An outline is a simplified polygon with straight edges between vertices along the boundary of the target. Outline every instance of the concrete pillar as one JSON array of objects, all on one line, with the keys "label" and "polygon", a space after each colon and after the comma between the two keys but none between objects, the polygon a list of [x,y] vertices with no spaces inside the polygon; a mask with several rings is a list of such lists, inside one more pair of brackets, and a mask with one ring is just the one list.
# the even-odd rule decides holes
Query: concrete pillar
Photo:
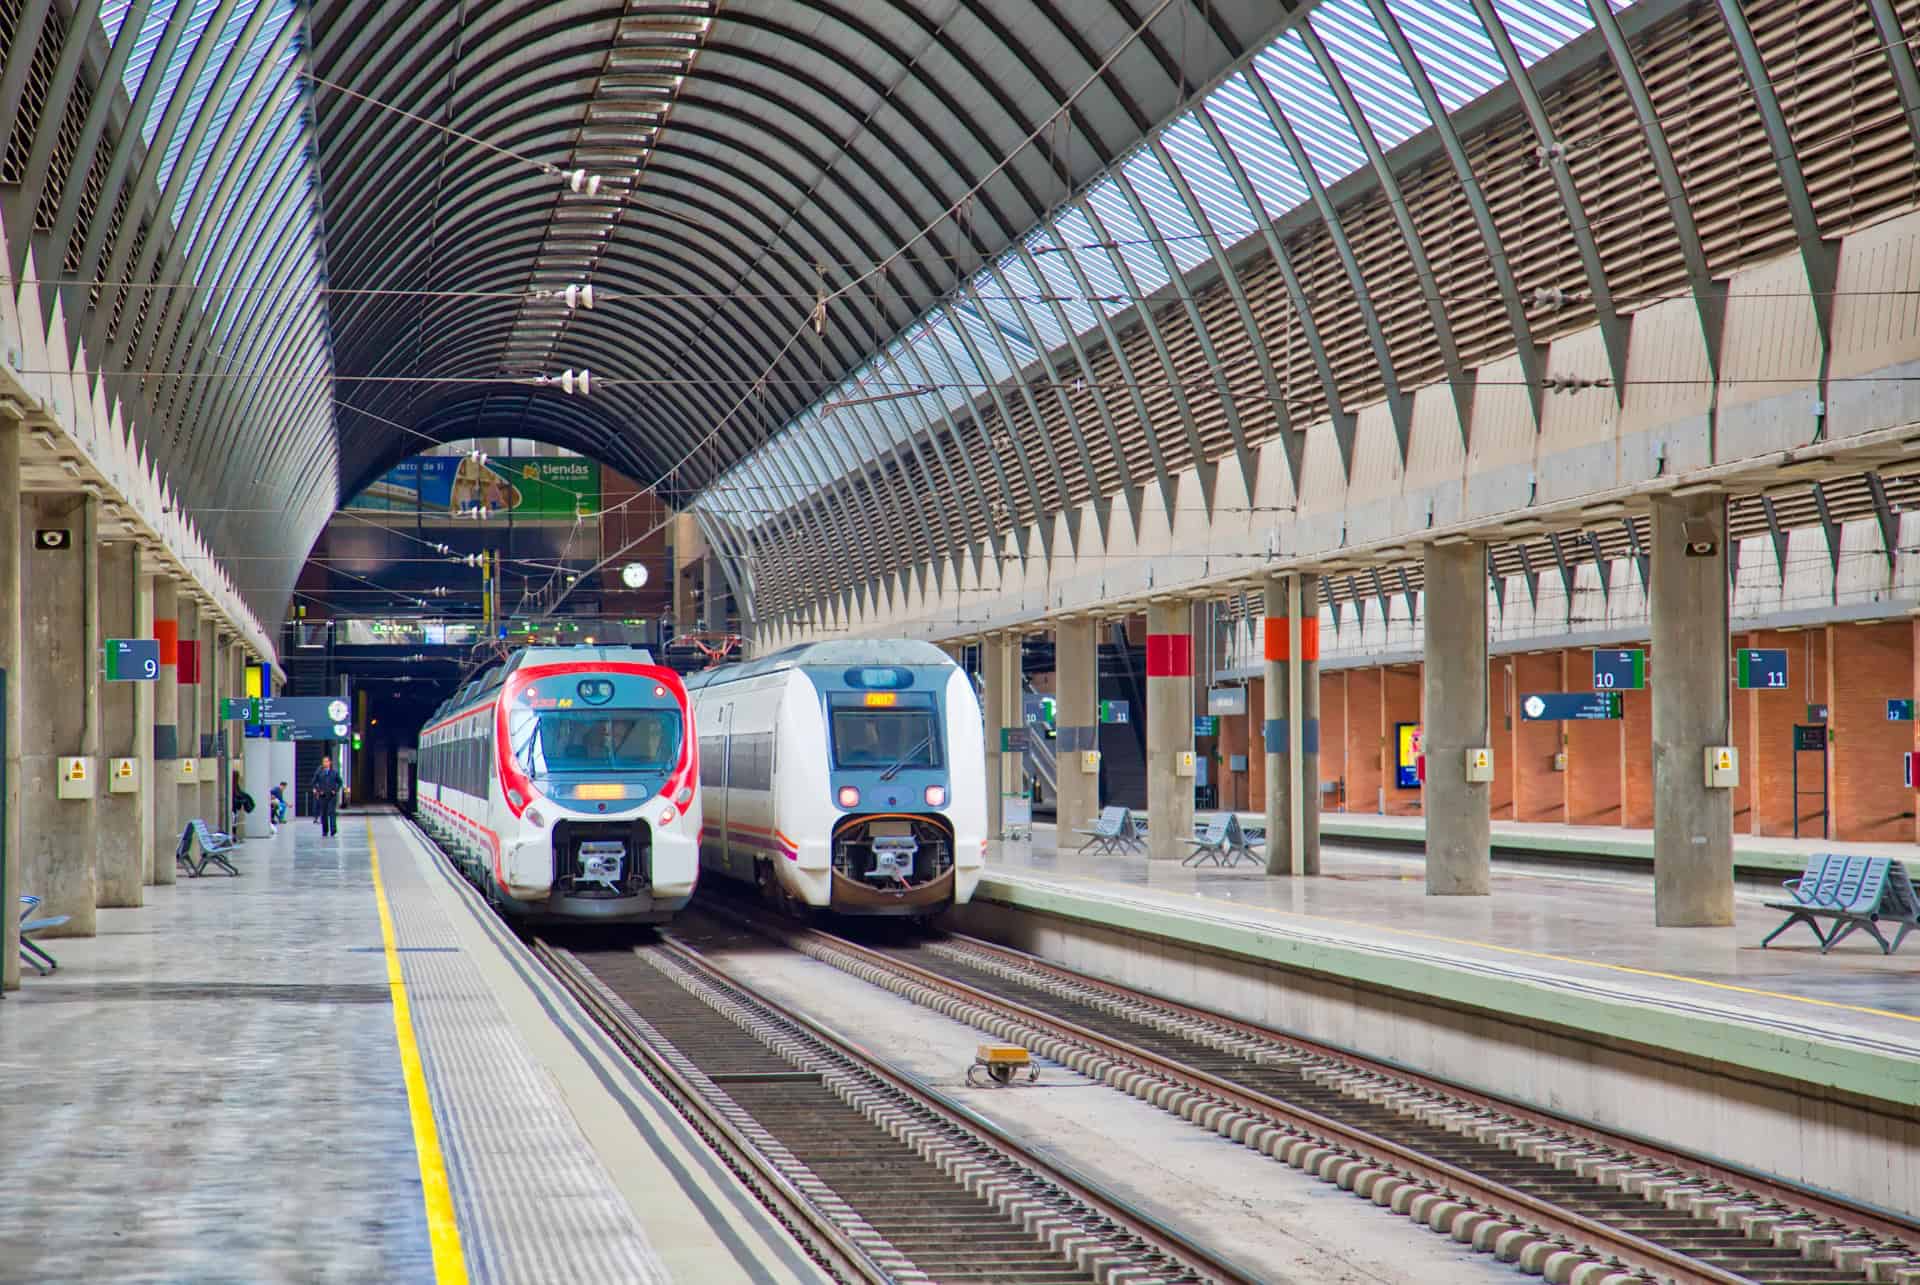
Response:
[{"label": "concrete pillar", "polygon": [[1020,751],[1002,752],[1003,731],[1024,727],[1020,680],[1020,637],[1014,634],[989,635],[982,642],[982,668],[987,766],[986,781],[988,793],[988,834],[999,838],[1005,830],[1003,795],[1019,793],[1024,774],[1024,754]]},{"label": "concrete pillar", "polygon": [[1180,773],[1181,756],[1193,751],[1194,715],[1192,609],[1188,601],[1178,599],[1150,602],[1147,615],[1146,664],[1149,858],[1162,860],[1179,858],[1189,851],[1183,840],[1193,833],[1195,777]]},{"label": "concrete pillar", "polygon": [[1099,750],[1098,694],[1099,684],[1098,621],[1091,617],[1079,617],[1057,623],[1054,632],[1055,656],[1055,743],[1057,784],[1056,817],[1058,841],[1064,847],[1075,828],[1089,825],[1099,812],[1099,773],[1084,770],[1083,753]]},{"label": "concrete pillar", "polygon": [[1319,725],[1320,701],[1318,661],[1319,576],[1303,572],[1267,582],[1265,589],[1264,675],[1267,872],[1273,875],[1320,873],[1319,786]]},{"label": "concrete pillar", "polygon": [[[1488,663],[1487,570],[1485,545],[1474,540],[1426,547],[1425,554],[1425,618],[1423,750],[1426,757],[1425,812],[1427,829],[1426,886],[1427,895],[1488,895],[1490,891],[1490,789],[1487,783],[1469,783],[1466,778],[1467,750],[1489,747],[1487,683]],[[1512,771],[1512,765],[1496,763],[1496,771]]]},{"label": "concrete pillar", "polygon": [[163,570],[153,576],[151,602],[153,636],[159,643],[160,675],[153,687],[154,712],[151,771],[145,780],[151,784],[153,825],[150,882],[157,884],[175,883],[174,854],[185,823],[180,814],[177,764],[182,752],[181,704],[177,669],[180,603],[177,582]]},{"label": "concrete pillar", "polygon": [[[139,831],[138,852],[142,885],[154,882],[152,854],[157,845],[155,811],[155,714],[157,681],[139,681],[129,684],[133,689],[133,735],[129,755],[134,758],[135,791],[133,797]],[[156,579],[150,555],[129,541],[134,562],[133,623],[131,638],[155,638],[154,617]]]},{"label": "concrete pillar", "polygon": [[21,855],[21,756],[24,722],[22,715],[22,594],[20,528],[21,489],[20,454],[21,424],[0,415],[0,532],[12,531],[12,538],[0,538],[0,670],[5,676],[4,702],[0,702],[0,717],[4,718],[4,817],[0,817],[0,935],[0,989],[18,989],[20,982],[18,935]]},{"label": "concrete pillar", "polygon": [[[96,922],[96,816],[91,800],[59,798],[63,757],[84,757],[91,724],[97,725],[98,655],[88,650],[89,599],[98,571],[89,567],[98,551],[87,539],[90,506],[85,496],[46,493],[24,496],[15,535],[23,547],[21,572],[22,686],[19,695],[25,729],[21,760],[21,882],[17,891],[41,896],[40,914],[69,916],[68,922],[47,934],[92,936]],[[58,548],[36,548],[35,531],[60,528],[70,535]]]},{"label": "concrete pillar", "polygon": [[701,562],[703,595],[702,600],[702,628],[707,632],[716,633],[725,632],[727,627],[727,585],[718,557],[711,554]]},{"label": "concrete pillar", "polygon": [[677,513],[672,520],[673,537],[672,570],[672,608],[675,635],[695,632],[699,627],[694,598],[694,569],[704,545],[696,520],[691,513]]},{"label": "concrete pillar", "polygon": [[[101,684],[95,807],[98,833],[97,894],[100,907],[141,906],[152,838],[145,831],[142,801],[152,788],[136,765],[135,792],[113,792],[115,760],[138,757],[141,740],[140,705],[146,705],[148,729],[151,725],[151,683],[136,680]],[[142,584],[150,594],[150,578],[140,575],[140,552],[136,544],[124,539],[101,545],[97,606],[100,637],[135,638],[151,636],[139,621]],[[151,754],[151,730],[146,733],[147,754]]]},{"label": "concrete pillar", "polygon": [[[1652,630],[1652,705],[1656,924],[1663,926],[1715,926],[1733,923],[1732,790],[1706,787],[1703,762],[1707,746],[1732,745],[1729,687],[1729,598],[1725,499],[1724,495],[1660,496],[1651,500],[1650,607]],[[1713,552],[1697,557],[1688,551],[1710,543]]]},{"label": "concrete pillar", "polygon": [[[196,818],[206,819],[200,804],[199,784],[200,732],[201,725],[199,701],[201,688],[197,681],[190,681],[190,672],[176,666],[178,693],[179,754],[181,759],[191,761],[194,765],[190,772],[179,779],[174,790],[178,829]],[[179,598],[179,652],[198,656],[199,605],[183,586]]]}]

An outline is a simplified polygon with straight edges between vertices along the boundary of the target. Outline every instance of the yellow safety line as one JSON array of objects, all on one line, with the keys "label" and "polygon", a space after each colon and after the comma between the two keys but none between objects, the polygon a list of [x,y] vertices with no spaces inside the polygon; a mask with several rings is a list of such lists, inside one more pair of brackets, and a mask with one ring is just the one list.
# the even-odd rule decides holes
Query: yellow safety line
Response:
[{"label": "yellow safety line", "polygon": [[461,1237],[416,1037],[395,939],[389,903],[381,877],[378,851],[370,825],[368,833],[373,883],[379,914],[397,1037],[423,1191],[436,1285],[465,1285],[469,1281]]},{"label": "yellow safety line", "polygon": [[[1709,980],[1701,978],[1490,943],[1365,922],[1347,920],[1334,916],[1234,902],[1233,909],[1254,911],[1274,916],[1290,916],[1377,932],[1477,948],[1529,958],[1571,964],[1672,981],[1736,993],[1918,1023],[1920,1016]],[[1186,898],[1217,911],[1222,904],[1214,899],[1166,888],[1154,888],[1156,892]],[[1070,874],[1050,874],[1046,877],[1067,879],[1097,887],[1106,886],[1101,881]],[[1350,943],[1364,950],[1365,941]]]}]

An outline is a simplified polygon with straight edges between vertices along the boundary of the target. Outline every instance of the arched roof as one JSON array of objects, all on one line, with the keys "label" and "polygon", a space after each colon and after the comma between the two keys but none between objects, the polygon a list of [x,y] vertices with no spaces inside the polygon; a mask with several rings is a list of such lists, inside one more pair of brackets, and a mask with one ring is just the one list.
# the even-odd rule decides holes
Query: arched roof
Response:
[{"label": "arched roof", "polygon": [[[392,4],[318,0],[311,15],[315,113],[335,359],[341,377],[403,380],[344,385],[340,423],[342,489],[347,493],[422,443],[396,423],[437,437],[513,432],[561,442],[685,498],[735,463],[855,365],[1275,31],[1293,8],[1263,0],[952,0],[938,4],[835,0],[589,0]],[[585,399],[524,381],[589,368],[595,385]],[[598,301],[591,314],[536,295],[591,281]],[[852,287],[820,335],[808,324],[819,296]],[[600,179],[597,193],[571,190],[574,169]]]}]

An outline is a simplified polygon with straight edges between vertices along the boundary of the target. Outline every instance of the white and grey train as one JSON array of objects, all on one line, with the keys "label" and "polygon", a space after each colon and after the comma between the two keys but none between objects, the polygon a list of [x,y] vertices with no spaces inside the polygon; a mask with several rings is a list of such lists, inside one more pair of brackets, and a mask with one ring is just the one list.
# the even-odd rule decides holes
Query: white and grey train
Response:
[{"label": "white and grey train", "polygon": [[929,916],[971,898],[981,872],[987,835],[986,774],[981,711],[968,676],[945,653],[925,642],[846,640],[800,645],[751,661],[690,674],[686,682],[701,730],[700,761],[706,809],[700,852],[702,870],[755,884],[765,896],[790,908],[807,907],[859,915]]},{"label": "white and grey train", "polygon": [[688,694],[678,675],[639,648],[603,647],[527,647],[469,681],[430,717],[419,742],[418,815],[470,880],[510,917],[547,921],[662,923],[689,901],[697,882],[702,809],[697,736]]}]

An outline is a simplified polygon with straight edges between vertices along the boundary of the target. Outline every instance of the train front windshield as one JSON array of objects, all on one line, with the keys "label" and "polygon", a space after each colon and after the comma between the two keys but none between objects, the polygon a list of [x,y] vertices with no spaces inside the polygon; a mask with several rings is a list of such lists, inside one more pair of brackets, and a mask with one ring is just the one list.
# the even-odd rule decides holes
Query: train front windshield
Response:
[{"label": "train front windshield", "polygon": [[674,710],[518,710],[513,711],[511,732],[516,760],[531,779],[540,780],[555,774],[592,773],[656,774],[671,771],[680,756],[682,717]]},{"label": "train front windshield", "polygon": [[939,767],[942,761],[941,742],[933,709],[919,707],[871,708],[842,706],[831,711],[835,764],[839,769],[890,769]]}]

